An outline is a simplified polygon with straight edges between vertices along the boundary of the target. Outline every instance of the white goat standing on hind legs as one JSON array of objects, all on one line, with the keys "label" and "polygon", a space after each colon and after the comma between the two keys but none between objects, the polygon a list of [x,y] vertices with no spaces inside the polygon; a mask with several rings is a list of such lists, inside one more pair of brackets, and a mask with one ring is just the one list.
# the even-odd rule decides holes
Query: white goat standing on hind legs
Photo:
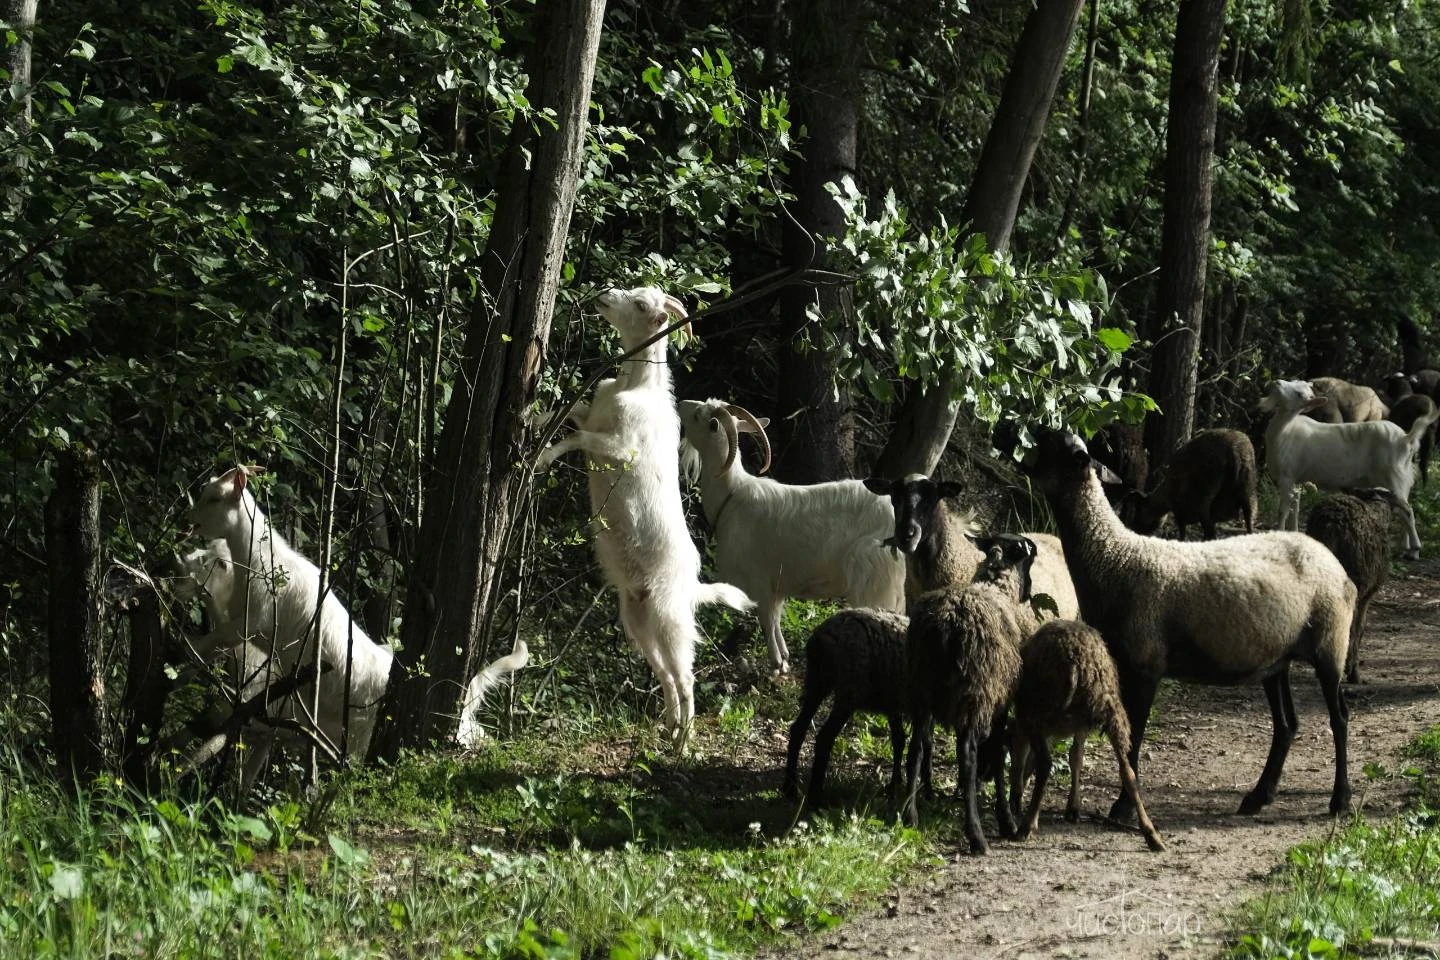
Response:
[{"label": "white goat standing on hind legs", "polygon": [[596,554],[606,580],[618,589],[620,614],[625,633],[645,657],[663,690],[667,720],[678,748],[684,751],[694,713],[693,664],[697,634],[694,613],[701,604],[721,603],[742,612],[755,606],[742,590],[728,584],[699,582],[700,558],[686,527],[679,484],[680,423],[675,411],[664,336],[639,349],[668,325],[671,316],[684,320],[686,312],[678,300],[651,286],[628,290],[610,289],[595,299],[599,311],[619,332],[627,354],[618,377],[601,382],[589,407],[571,414],[581,428],[540,453],[536,468],[544,470],[566,451],[582,449],[590,459],[588,476]]},{"label": "white goat standing on hind legs", "polygon": [[1309,382],[1278,380],[1271,383],[1259,406],[1274,413],[1266,431],[1266,463],[1279,492],[1280,529],[1299,531],[1299,483],[1309,481],[1330,490],[1358,487],[1384,487],[1396,496],[1406,527],[1406,558],[1419,558],[1421,544],[1408,498],[1414,479],[1412,460],[1430,424],[1440,417],[1440,408],[1415,420],[1408,432],[1388,421],[1331,424],[1318,422],[1299,415],[1323,402]]},{"label": "white goat standing on hind legs", "polygon": [[[188,517],[205,540],[222,540],[231,575],[206,584],[214,595],[212,613],[225,612],[225,618],[193,646],[205,661],[218,651],[246,651],[244,690],[253,691],[290,674],[301,662],[312,663],[317,659],[316,610],[318,605],[318,658],[332,667],[319,678],[319,716],[309,715],[316,691],[310,683],[268,710],[270,715],[303,720],[338,752],[347,731],[345,708],[348,684],[348,739],[343,742],[348,756],[363,760],[389,677],[393,653],[370,639],[352,619],[337,595],[328,589],[321,601],[319,569],[290,546],[271,525],[247,488],[249,477],[262,472],[261,468],[240,466],[210,480],[201,491]],[[261,734],[242,775],[241,792],[247,790],[268,760],[272,737]],[[256,651],[264,665],[258,674],[250,675]]]}]

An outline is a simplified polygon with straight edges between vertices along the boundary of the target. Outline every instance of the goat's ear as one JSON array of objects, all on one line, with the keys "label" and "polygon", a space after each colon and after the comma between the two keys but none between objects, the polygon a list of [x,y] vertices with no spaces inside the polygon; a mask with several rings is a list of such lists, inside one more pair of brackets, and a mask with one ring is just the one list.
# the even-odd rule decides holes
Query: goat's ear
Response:
[{"label": "goat's ear", "polygon": [[867,477],[862,481],[869,491],[878,496],[887,497],[891,495],[892,487],[892,482],[883,478],[875,477]]},{"label": "goat's ear", "polygon": [[260,465],[242,465],[237,468],[248,476],[259,476],[267,473],[267,468]]},{"label": "goat's ear", "polygon": [[943,498],[952,498],[958,496],[963,491],[963,487],[959,482],[953,481],[939,481],[936,485],[939,496]]},{"label": "goat's ear", "polygon": [[[741,432],[746,432],[753,433],[757,432],[754,426],[747,420],[737,419],[737,429]],[[766,417],[758,417],[757,421],[762,429],[768,426],[770,422],[770,418]]]},{"label": "goat's ear", "polygon": [[230,499],[239,502],[247,485],[248,475],[246,471],[243,467],[238,467],[231,471],[232,481],[232,491]]}]

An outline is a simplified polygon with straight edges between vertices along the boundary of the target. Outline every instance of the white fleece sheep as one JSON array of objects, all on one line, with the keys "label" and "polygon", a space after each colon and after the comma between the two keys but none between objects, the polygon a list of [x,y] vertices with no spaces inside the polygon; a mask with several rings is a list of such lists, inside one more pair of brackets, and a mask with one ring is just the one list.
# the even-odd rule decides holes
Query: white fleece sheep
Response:
[{"label": "white fleece sheep", "polygon": [[1378,486],[1388,489],[1397,497],[1406,527],[1406,557],[1418,557],[1421,545],[1408,499],[1415,475],[1411,462],[1421,443],[1425,432],[1440,413],[1440,409],[1416,420],[1408,432],[1388,421],[1332,424],[1318,422],[1299,415],[1323,402],[1307,381],[1272,381],[1260,408],[1274,412],[1266,431],[1266,462],[1279,493],[1281,529],[1299,530],[1299,483],[1310,481],[1327,490]]},{"label": "white fleece sheep", "polygon": [[[1222,684],[1262,682],[1272,711],[1273,735],[1269,756],[1258,783],[1243,800],[1239,812],[1253,813],[1272,801],[1297,726],[1288,670],[1292,659],[1313,664],[1326,702],[1335,746],[1335,775],[1330,804],[1332,813],[1348,809],[1351,794],[1347,777],[1348,712],[1340,688],[1357,592],[1338,560],[1320,542],[1300,533],[1270,532],[1210,541],[1182,542],[1146,537],[1126,529],[1107,502],[1084,443],[1071,433],[1037,430],[1037,445],[1025,455],[1025,468],[1050,501],[1084,621],[1100,632],[1115,659],[1123,702],[1131,725],[1129,761],[1138,774],[1139,749],[1159,681],[1167,676],[1195,682]],[[1110,813],[1117,820],[1134,812],[1128,797],[1121,796]]]},{"label": "white fleece sheep", "polygon": [[[206,540],[223,540],[233,565],[234,587],[229,601],[217,600],[229,618],[212,626],[212,632],[194,645],[200,656],[208,658],[218,650],[232,650],[249,641],[265,658],[258,680],[266,685],[291,673],[301,662],[312,663],[316,657],[315,609],[320,606],[318,649],[321,661],[333,667],[319,677],[319,717],[309,716],[315,688],[308,684],[270,710],[270,715],[302,720],[351,757],[363,761],[388,681],[393,655],[389,649],[373,642],[352,618],[337,595],[329,589],[319,604],[319,568],[293,549],[271,525],[247,487],[249,477],[263,471],[254,467],[236,467],[209,481],[202,489],[188,517]],[[241,785],[249,785],[268,759],[268,741],[251,753]],[[350,709],[348,731],[344,719],[347,677]]]},{"label": "white fleece sheep", "polygon": [[715,559],[718,576],[742,589],[756,601],[773,668],[781,673],[789,669],[789,654],[780,625],[786,598],[845,598],[852,606],[904,611],[904,565],[896,553],[884,545],[894,526],[890,504],[871,495],[861,480],[851,480],[802,485],[788,484],[748,473],[738,455],[738,434],[753,433],[766,450],[765,467],[769,465],[769,446],[763,428],[767,422],[737,406],[713,399],[706,401],[681,401],[678,406],[685,443],[684,463],[686,476],[700,485],[703,508],[715,540]]},{"label": "white fleece sheep", "polygon": [[[621,620],[627,635],[645,657],[663,689],[667,720],[679,749],[684,750],[694,713],[693,664],[696,641],[695,609],[704,604],[721,603],[741,611],[755,605],[740,589],[725,583],[700,583],[700,558],[686,526],[680,492],[678,456],[680,429],[673,399],[663,336],[623,362],[620,375],[599,385],[592,403],[577,419],[584,425],[540,454],[536,465],[542,471],[568,450],[582,449],[589,457],[589,485],[596,554],[607,581],[618,589]],[[671,316],[684,318],[685,310],[676,299],[651,286],[629,290],[610,289],[595,300],[600,313],[618,330],[627,353],[635,350],[665,327]]]}]

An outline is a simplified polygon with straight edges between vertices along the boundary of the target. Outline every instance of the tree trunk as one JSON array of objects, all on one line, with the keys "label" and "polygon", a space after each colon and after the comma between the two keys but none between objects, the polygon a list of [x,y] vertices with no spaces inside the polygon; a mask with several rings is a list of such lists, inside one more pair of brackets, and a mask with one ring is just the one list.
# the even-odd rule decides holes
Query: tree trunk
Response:
[{"label": "tree trunk", "polygon": [[[855,173],[859,116],[858,39],[862,23],[859,0],[801,0],[795,9],[791,67],[791,101],[797,125],[806,128],[803,156],[794,169],[793,187],[796,198],[785,221],[783,252],[785,264],[793,268],[827,268],[827,242],[843,236],[847,225],[843,213],[824,185]],[[785,339],[779,363],[780,381],[772,430],[778,476],[790,482],[811,483],[848,477],[853,469],[855,422],[850,402],[834,382],[835,360],[824,349],[818,330],[807,350],[799,350],[812,304],[826,317],[843,316],[851,311],[849,286],[822,284],[788,286],[780,298],[781,326]]]},{"label": "tree trunk", "polygon": [[1194,423],[1198,352],[1203,323],[1215,146],[1219,57],[1227,0],[1182,0],[1178,13],[1171,81],[1166,149],[1164,215],[1157,301],[1148,336],[1153,342],[1148,390],[1162,411],[1147,418],[1146,437],[1152,476],[1190,436]]},{"label": "tree trunk", "polygon": [[60,454],[56,488],[46,506],[46,558],[49,582],[49,666],[52,737],[59,778],[72,785],[84,784],[102,771],[107,754],[105,741],[105,695],[101,646],[101,541],[99,528],[100,474],[95,453],[76,444]]},{"label": "tree trunk", "polygon": [[418,746],[454,734],[458,699],[484,645],[481,641],[504,593],[504,579],[518,539],[512,536],[526,484],[523,413],[532,400],[542,366],[581,162],[604,0],[545,0],[533,13],[534,46],[527,55],[528,99],[536,109],[553,108],[555,126],[517,115],[497,178],[496,207],[481,273],[483,293],[470,318],[459,371],[444,419],[433,470],[426,484],[425,509],[402,622],[402,647],[392,679],[387,722],[379,732],[377,752],[392,757],[401,746]]},{"label": "tree trunk", "polygon": [[165,707],[172,685],[165,671],[165,637],[160,600],[153,581],[144,572],[116,562],[107,574],[107,594],[127,616],[129,628],[129,653],[122,709],[124,729],[121,751],[123,773],[130,783],[141,786],[147,785]]},{"label": "tree trunk", "polygon": [[[987,238],[990,249],[999,253],[1007,248],[1034,153],[1040,142],[1084,0],[1038,0],[1021,33],[998,108],[969,188],[961,220]],[[963,379],[963,371],[952,371],[930,388],[909,391],[876,469],[882,476],[897,478],[913,472],[932,474],[944,451],[956,421],[959,405],[952,399]]]},{"label": "tree trunk", "polygon": [[5,17],[10,29],[17,35],[17,42],[8,50],[5,65],[10,75],[9,86],[22,92],[24,106],[18,122],[28,125],[31,115],[31,103],[30,92],[32,69],[32,36],[37,14],[37,0],[6,0]]}]

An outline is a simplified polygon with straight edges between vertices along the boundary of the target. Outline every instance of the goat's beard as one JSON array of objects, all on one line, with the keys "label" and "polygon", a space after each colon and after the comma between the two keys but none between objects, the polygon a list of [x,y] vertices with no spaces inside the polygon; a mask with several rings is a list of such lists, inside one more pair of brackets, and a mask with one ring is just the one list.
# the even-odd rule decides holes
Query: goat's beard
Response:
[{"label": "goat's beard", "polygon": [[683,476],[689,485],[698,482],[703,464],[700,452],[688,439],[682,439],[680,450],[680,465]]}]

